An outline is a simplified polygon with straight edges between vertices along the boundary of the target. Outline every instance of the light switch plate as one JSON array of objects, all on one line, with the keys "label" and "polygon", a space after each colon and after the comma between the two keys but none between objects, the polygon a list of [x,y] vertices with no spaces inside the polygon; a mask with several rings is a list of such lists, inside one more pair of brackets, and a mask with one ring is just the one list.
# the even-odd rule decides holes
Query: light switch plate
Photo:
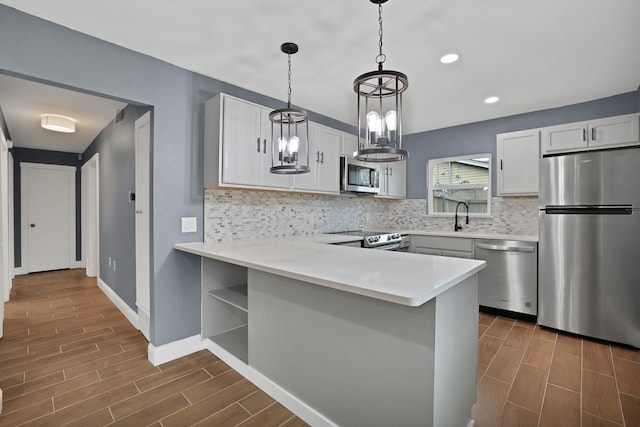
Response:
[{"label": "light switch plate", "polygon": [[197,231],[197,218],[195,217],[182,217],[181,220],[181,229],[182,233],[195,232]]}]

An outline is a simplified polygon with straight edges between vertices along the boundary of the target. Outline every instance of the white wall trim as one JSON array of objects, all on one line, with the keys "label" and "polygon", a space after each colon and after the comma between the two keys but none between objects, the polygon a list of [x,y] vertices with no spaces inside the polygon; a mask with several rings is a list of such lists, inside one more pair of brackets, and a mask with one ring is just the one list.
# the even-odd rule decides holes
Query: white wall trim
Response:
[{"label": "white wall trim", "polygon": [[112,302],[124,315],[135,328],[138,329],[138,316],[136,312],[130,307],[99,277],[97,281],[98,286]]},{"label": "white wall trim", "polygon": [[168,362],[204,349],[202,340],[200,335],[195,335],[180,340],[171,342],[157,347],[150,343],[148,347],[148,360],[155,366]]},{"label": "white wall trim", "polygon": [[14,274],[14,276],[19,275],[23,275],[28,274],[28,273],[25,267],[23,266],[19,267],[15,267],[13,272]]},{"label": "white wall trim", "polygon": [[203,346],[224,362],[262,390],[268,394],[307,423],[315,427],[321,426],[332,427],[338,427],[336,424],[313,408],[265,376],[233,355],[223,348],[209,339],[202,340]]}]

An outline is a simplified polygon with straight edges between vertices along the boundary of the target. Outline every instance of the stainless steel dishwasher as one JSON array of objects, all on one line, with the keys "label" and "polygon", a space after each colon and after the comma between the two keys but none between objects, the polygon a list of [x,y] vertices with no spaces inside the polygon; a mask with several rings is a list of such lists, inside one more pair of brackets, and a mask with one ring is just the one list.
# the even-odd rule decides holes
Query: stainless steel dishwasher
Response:
[{"label": "stainless steel dishwasher", "polygon": [[486,261],[487,265],[478,275],[478,297],[479,305],[508,311],[537,316],[537,242],[531,242],[504,240],[476,240],[475,247],[475,258]]}]

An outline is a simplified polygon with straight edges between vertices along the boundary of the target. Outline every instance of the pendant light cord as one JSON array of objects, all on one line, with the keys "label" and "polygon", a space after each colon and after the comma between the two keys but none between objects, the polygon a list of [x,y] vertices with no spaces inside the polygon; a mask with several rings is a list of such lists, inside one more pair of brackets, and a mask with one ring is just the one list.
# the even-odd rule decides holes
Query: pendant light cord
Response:
[{"label": "pendant light cord", "polygon": [[291,54],[288,54],[288,107],[290,110],[291,106],[291,95],[292,91],[291,87],[292,77],[291,79],[292,74],[291,69]]},{"label": "pendant light cord", "polygon": [[383,45],[383,29],[382,6],[382,2],[380,2],[378,11],[379,13],[379,53],[376,58],[376,62],[378,63],[381,68],[382,66],[386,59],[386,55],[384,55],[382,51]]}]

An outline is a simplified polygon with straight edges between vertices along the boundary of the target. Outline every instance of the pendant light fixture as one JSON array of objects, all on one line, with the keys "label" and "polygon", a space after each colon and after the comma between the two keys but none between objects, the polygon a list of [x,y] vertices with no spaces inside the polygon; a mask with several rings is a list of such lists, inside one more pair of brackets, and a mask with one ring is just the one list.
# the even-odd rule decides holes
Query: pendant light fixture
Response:
[{"label": "pendant light fixture", "polygon": [[406,75],[398,71],[384,70],[383,65],[387,57],[382,53],[383,38],[382,4],[388,0],[369,0],[373,3],[378,5],[379,23],[379,52],[376,58],[378,69],[358,76],[354,81],[354,89],[358,98],[357,104],[358,122],[358,149],[354,154],[354,158],[361,161],[378,162],[400,161],[409,157],[408,152],[402,148],[402,93],[408,88],[408,80]]},{"label": "pendant light fixture", "polygon": [[309,161],[309,148],[308,115],[305,111],[291,107],[291,56],[299,51],[296,43],[287,42],[281,45],[281,52],[288,54],[288,97],[287,108],[272,111],[269,116],[271,122],[272,162],[271,173],[278,174],[302,174],[310,172]]}]

